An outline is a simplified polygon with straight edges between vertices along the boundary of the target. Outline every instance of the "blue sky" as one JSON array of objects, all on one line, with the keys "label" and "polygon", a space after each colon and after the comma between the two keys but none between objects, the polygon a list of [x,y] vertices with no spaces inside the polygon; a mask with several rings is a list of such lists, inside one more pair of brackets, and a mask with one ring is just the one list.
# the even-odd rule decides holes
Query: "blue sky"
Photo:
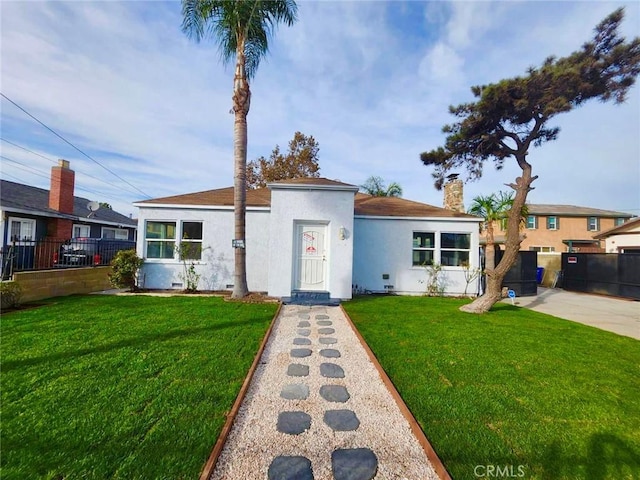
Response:
[{"label": "blue sky", "polygon": [[[618,6],[627,8],[622,31],[627,38],[640,35],[640,3],[634,2],[500,1],[437,2],[361,1],[339,2],[299,1],[299,20],[292,28],[279,28],[252,84],[248,160],[269,155],[276,143],[285,148],[296,130],[315,137],[319,144],[321,175],[359,186],[372,174],[402,184],[405,198],[441,206],[443,194],[434,189],[430,170],[419,161],[419,154],[443,144],[442,126],[453,121],[447,106],[473,100],[469,87],[523,74],[529,66],[539,65],[548,55],[565,56],[590,39],[595,25]],[[151,198],[225,187],[233,184],[233,117],[230,113],[233,67],[222,65],[213,42],[192,43],[181,31],[180,2],[1,1],[1,92],[135,188],[126,184],[36,123],[7,100],[1,99],[1,178],[48,188],[49,169],[59,157],[69,160],[76,173],[76,195],[112,204],[121,213],[137,215],[133,201]],[[531,150],[528,158],[539,178],[528,198],[531,203],[571,204],[640,214],[640,95],[636,84],[624,105],[594,102],[556,118],[551,124],[561,127],[559,140]],[[487,165],[482,180],[465,185],[466,207],[474,196],[503,190],[519,173],[513,159],[500,172]]]}]

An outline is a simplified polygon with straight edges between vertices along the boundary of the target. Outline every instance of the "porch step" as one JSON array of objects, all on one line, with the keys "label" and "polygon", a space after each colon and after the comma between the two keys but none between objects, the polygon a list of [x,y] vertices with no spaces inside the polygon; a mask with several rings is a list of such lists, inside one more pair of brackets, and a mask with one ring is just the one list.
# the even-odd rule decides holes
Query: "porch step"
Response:
[{"label": "porch step", "polygon": [[340,300],[331,298],[329,292],[321,291],[293,291],[290,297],[281,298],[284,304],[297,305],[319,305],[336,306],[340,304]]}]

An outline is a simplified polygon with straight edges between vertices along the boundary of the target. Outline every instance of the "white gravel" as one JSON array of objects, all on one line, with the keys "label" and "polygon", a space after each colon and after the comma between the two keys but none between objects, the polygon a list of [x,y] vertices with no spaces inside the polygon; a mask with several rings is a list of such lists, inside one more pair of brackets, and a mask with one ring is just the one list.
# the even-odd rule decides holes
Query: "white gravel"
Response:
[{"label": "white gravel", "polygon": [[[283,306],[262,357],[215,468],[211,479],[266,479],[270,463],[277,455],[302,455],[310,460],[315,480],[331,480],[331,452],[338,448],[370,448],[378,458],[378,470],[375,480],[425,480],[438,478],[426,455],[410,429],[409,425],[347,321],[339,307],[315,307]],[[278,432],[276,428],[278,413],[284,411],[304,411],[312,417],[311,428],[300,435],[290,435]],[[324,411],[333,409],[349,409],[355,412],[361,424],[357,430],[348,432],[335,432],[323,422]],[[345,404],[325,401],[319,394],[320,386],[329,384],[346,386],[351,398]],[[337,332],[329,336],[339,339],[335,345],[320,345],[318,327],[315,315],[327,314]],[[310,394],[307,400],[287,400],[279,396],[283,386],[302,382],[310,388]],[[299,314],[310,314],[311,346],[293,345],[293,339],[297,337]],[[320,375],[320,364],[324,362],[336,363],[344,369],[346,378],[338,379],[325,378]],[[287,375],[287,366],[293,362],[310,366],[310,372],[308,377],[292,377]],[[305,358],[291,358],[291,348],[311,348],[314,354]],[[341,358],[330,359],[320,356],[319,351],[325,347],[340,350]]]}]

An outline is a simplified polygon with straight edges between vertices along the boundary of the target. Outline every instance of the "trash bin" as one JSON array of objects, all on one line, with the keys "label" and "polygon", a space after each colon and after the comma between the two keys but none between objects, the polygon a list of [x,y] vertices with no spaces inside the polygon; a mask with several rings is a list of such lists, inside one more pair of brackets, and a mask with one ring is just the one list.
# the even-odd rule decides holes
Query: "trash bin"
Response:
[{"label": "trash bin", "polygon": [[537,281],[537,284],[541,284],[544,276],[544,270],[546,270],[542,267],[537,267],[537,273],[536,277]]}]

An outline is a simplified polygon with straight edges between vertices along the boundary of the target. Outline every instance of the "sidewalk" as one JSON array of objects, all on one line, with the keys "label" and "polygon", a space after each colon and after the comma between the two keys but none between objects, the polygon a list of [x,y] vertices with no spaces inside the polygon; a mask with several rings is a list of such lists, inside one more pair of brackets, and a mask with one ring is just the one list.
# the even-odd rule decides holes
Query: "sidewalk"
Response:
[{"label": "sidewalk", "polygon": [[[515,299],[515,304],[536,311],[598,328],[640,340],[640,302],[636,301],[605,296],[565,291],[561,289],[554,289],[538,287],[538,295],[530,297],[519,297]],[[512,302],[508,298],[505,302]]]},{"label": "sidewalk", "polygon": [[281,309],[252,380],[210,479],[265,479],[366,480],[439,479],[435,471],[441,467],[437,458],[433,464],[427,456],[424,437],[417,438],[410,422],[387,387],[340,307],[301,306],[287,305]]}]

